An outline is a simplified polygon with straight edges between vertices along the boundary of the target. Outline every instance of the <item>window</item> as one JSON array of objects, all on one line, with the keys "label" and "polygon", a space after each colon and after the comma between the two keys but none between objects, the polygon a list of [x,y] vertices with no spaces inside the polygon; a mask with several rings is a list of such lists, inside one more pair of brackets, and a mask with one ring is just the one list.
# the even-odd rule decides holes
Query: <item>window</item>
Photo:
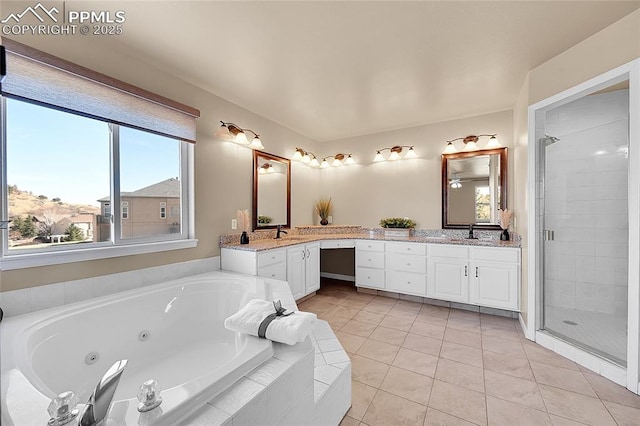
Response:
[{"label": "window", "polygon": [[[0,173],[0,199],[6,208],[0,210],[0,220],[10,220],[10,231],[0,231],[0,269],[4,270],[190,247],[194,246],[189,182],[192,171],[195,124],[199,111],[36,50],[11,40],[2,40],[6,50],[7,76],[0,86],[0,120],[4,128],[0,133],[0,165],[7,173]],[[167,206],[177,207],[177,215],[166,224]],[[158,219],[157,207],[160,198],[166,206]]]},{"label": "window", "polygon": [[490,188],[487,186],[479,186],[475,188],[475,215],[476,223],[486,223],[490,222],[491,218],[491,205]]},{"label": "window", "polygon": [[161,202],[160,205],[160,219],[166,219],[166,202]]}]

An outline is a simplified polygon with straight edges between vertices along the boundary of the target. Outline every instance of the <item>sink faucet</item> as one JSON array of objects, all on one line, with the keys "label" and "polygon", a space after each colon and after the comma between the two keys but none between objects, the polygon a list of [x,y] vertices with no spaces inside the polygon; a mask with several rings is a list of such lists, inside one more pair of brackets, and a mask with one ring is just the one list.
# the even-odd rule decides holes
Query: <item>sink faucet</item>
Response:
[{"label": "sink faucet", "polygon": [[276,233],[275,239],[280,239],[281,237],[280,233],[288,234],[288,232],[281,229],[281,225],[279,224],[278,224],[276,229],[277,231],[277,235]]},{"label": "sink faucet", "polygon": [[79,426],[93,426],[98,424],[105,419],[108,411],[113,399],[114,394],[120,380],[122,374],[127,364],[127,359],[115,362],[104,375],[90,396],[78,423]]},{"label": "sink faucet", "polygon": [[474,226],[475,225],[471,224],[469,226],[469,233],[467,238],[470,239],[477,239],[474,235]]}]

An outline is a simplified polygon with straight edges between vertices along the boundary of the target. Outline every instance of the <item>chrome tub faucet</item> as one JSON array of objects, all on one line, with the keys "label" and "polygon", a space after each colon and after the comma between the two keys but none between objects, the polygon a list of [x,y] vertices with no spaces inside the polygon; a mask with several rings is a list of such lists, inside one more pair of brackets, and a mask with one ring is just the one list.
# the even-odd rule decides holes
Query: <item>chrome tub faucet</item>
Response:
[{"label": "chrome tub faucet", "polygon": [[90,426],[97,425],[105,419],[112,401],[117,387],[128,361],[126,359],[115,362],[104,375],[90,396],[78,423],[79,426]]}]

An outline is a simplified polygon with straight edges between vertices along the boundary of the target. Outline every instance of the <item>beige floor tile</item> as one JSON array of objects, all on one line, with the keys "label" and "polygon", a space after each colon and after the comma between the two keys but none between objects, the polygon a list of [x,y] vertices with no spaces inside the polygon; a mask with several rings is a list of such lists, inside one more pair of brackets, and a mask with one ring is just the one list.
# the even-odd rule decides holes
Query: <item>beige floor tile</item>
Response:
[{"label": "beige floor tile", "polygon": [[398,302],[400,298],[395,298],[383,296],[375,296],[370,303],[378,304],[383,305],[390,305],[391,307],[395,306]]},{"label": "beige floor tile", "polygon": [[485,370],[485,383],[487,395],[492,395],[512,402],[520,405],[530,407],[538,410],[547,411],[539,391],[538,386],[535,382],[507,375],[494,372],[490,370]]},{"label": "beige floor tile", "polygon": [[429,406],[433,408],[480,425],[485,425],[487,420],[486,411],[485,394],[477,392],[455,385],[438,380],[434,380]]},{"label": "beige floor tile", "polygon": [[543,397],[548,413],[575,420],[584,423],[588,425],[601,426],[615,425],[615,422],[599,399],[556,388],[541,384],[538,384]]},{"label": "beige floor tile", "polygon": [[340,331],[334,332],[340,343],[345,351],[354,354],[360,347],[364,342],[367,338]]},{"label": "beige floor tile", "polygon": [[361,309],[369,303],[369,300],[358,300],[357,298],[347,297],[340,302],[340,305],[345,306],[356,309]]},{"label": "beige floor tile", "polygon": [[440,352],[440,357],[477,367],[483,367],[482,351],[479,349],[466,346],[451,342],[444,341]]},{"label": "beige floor tile", "polygon": [[334,332],[339,330],[350,321],[349,319],[342,317],[337,316],[333,316],[329,314],[322,314],[317,316],[320,319],[326,320],[334,331]]},{"label": "beige floor tile", "polygon": [[585,378],[589,381],[593,389],[600,398],[605,401],[609,401],[628,406],[640,409],[640,397],[627,389],[599,375],[584,373]]},{"label": "beige floor tile", "polygon": [[437,339],[443,339],[445,330],[444,326],[428,323],[415,321],[409,331],[414,334],[431,337]]},{"label": "beige floor tile", "polygon": [[483,356],[484,368],[490,370],[517,377],[528,380],[534,381],[535,379],[527,358],[525,357],[517,357],[509,354],[505,354],[487,351],[483,351]]},{"label": "beige floor tile", "polygon": [[439,355],[442,344],[442,340],[434,339],[429,337],[421,336],[409,333],[405,339],[403,346],[407,348],[437,356]]},{"label": "beige floor tile", "polygon": [[433,315],[432,313],[421,311],[416,317],[415,322],[433,324],[438,326],[445,327],[447,323],[447,316]]},{"label": "beige floor tile", "polygon": [[431,377],[434,377],[439,357],[401,347],[392,364],[397,367],[401,368]]},{"label": "beige floor tile", "polygon": [[399,309],[397,304],[393,309],[391,309],[387,315],[414,321],[417,316],[417,312],[408,311],[400,308]]},{"label": "beige floor tile", "polygon": [[474,321],[479,323],[480,319],[479,312],[475,312],[466,310],[458,309],[450,309],[449,319],[455,318],[456,319],[461,319],[469,321]]},{"label": "beige floor tile", "polygon": [[395,357],[399,349],[399,346],[394,345],[371,339],[367,339],[361,346],[356,353],[359,355],[376,360],[387,364],[391,364]]},{"label": "beige floor tile", "polygon": [[482,328],[482,332],[483,336],[491,336],[507,340],[511,340],[516,342],[520,342],[520,338],[518,334],[515,330],[509,330],[499,327],[494,328]]},{"label": "beige floor tile", "polygon": [[585,424],[583,423],[564,418],[553,414],[549,414],[553,426],[582,426]]},{"label": "beige floor tile", "polygon": [[480,334],[463,331],[447,327],[444,336],[444,340],[455,343],[480,349],[482,348],[482,340]]},{"label": "beige floor tile", "polygon": [[543,384],[574,392],[593,397],[598,397],[595,393],[588,382],[580,371],[575,371],[539,363],[531,362],[530,364],[537,382]]},{"label": "beige floor tile", "polygon": [[401,331],[380,326],[379,325],[372,333],[368,338],[380,341],[399,346],[403,343],[408,333]]},{"label": "beige floor tile", "polygon": [[355,320],[351,320],[351,321],[344,325],[340,330],[341,331],[346,332],[357,335],[363,337],[368,337],[373,331],[376,327],[376,325]]},{"label": "beige floor tile", "polygon": [[446,325],[448,329],[450,328],[467,332],[481,334],[481,327],[479,321],[471,321],[463,319],[455,318],[449,318]]},{"label": "beige floor tile", "polygon": [[419,313],[423,305],[423,303],[413,302],[408,300],[404,300],[400,299],[393,308],[407,311],[408,312]]},{"label": "beige floor tile", "polygon": [[368,311],[362,310],[356,314],[353,319],[359,321],[373,324],[377,325],[381,322],[385,315],[381,313],[370,312]]},{"label": "beige floor tile", "polygon": [[351,407],[347,413],[347,415],[359,421],[363,418],[365,413],[374,397],[377,390],[376,388],[372,387],[356,381],[352,381]]},{"label": "beige floor tile", "polygon": [[399,368],[392,366],[388,372],[380,388],[381,389],[392,394],[408,399],[412,401],[426,406],[429,400],[433,379],[429,377]]},{"label": "beige floor tile", "polygon": [[362,310],[375,313],[386,315],[392,309],[392,305],[384,304],[377,303],[372,301],[368,304],[362,308]]},{"label": "beige floor tile", "polygon": [[363,419],[366,424],[372,426],[382,426],[399,425],[413,426],[422,424],[424,420],[427,408],[424,406],[408,400],[388,393],[380,390],[376,394]]},{"label": "beige floor tile", "polygon": [[487,396],[487,413],[489,426],[495,425],[500,426],[506,425],[513,426],[529,426],[533,425],[538,426],[552,425],[549,416],[546,412],[523,406],[488,395]]},{"label": "beige floor tile", "polygon": [[490,325],[499,326],[509,329],[513,330],[517,327],[520,327],[518,319],[486,314],[480,314],[481,324],[484,326],[482,327]]},{"label": "beige floor tile", "polygon": [[334,309],[337,305],[320,301],[312,300],[319,296],[315,296],[304,304],[304,310],[308,312],[312,312],[318,314],[327,313]]},{"label": "beige floor tile", "polygon": [[471,423],[459,418],[446,413],[440,411],[430,407],[427,410],[424,426],[474,426],[474,423]]},{"label": "beige floor tile", "polygon": [[574,362],[555,353],[537,344],[526,340],[528,341],[521,341],[527,357],[529,361],[541,363],[579,371],[578,367]]},{"label": "beige floor tile", "polygon": [[607,407],[609,411],[612,415],[619,426],[636,426],[640,425],[640,409],[627,406],[608,401],[604,401],[605,406]]},{"label": "beige floor tile", "polygon": [[482,335],[482,346],[483,350],[494,352],[510,354],[518,356],[524,356],[524,351],[521,343],[490,336],[486,336]]},{"label": "beige floor tile", "polygon": [[361,423],[359,421],[353,418],[346,415],[342,420],[339,425],[340,426],[357,426]]},{"label": "beige floor tile", "polygon": [[352,319],[360,310],[360,309],[349,306],[342,305],[338,305],[332,310],[327,314],[329,315],[342,317],[348,319]]},{"label": "beige floor tile", "polygon": [[380,323],[380,325],[385,327],[394,329],[406,332],[408,332],[412,325],[414,321],[414,319],[402,317],[399,317],[387,315]]},{"label": "beige floor tile", "polygon": [[472,366],[453,361],[448,360],[444,358],[440,358],[438,362],[435,378],[443,381],[457,385],[479,392],[484,392],[484,373],[482,368]]},{"label": "beige floor tile", "polygon": [[389,368],[387,364],[364,357],[358,355],[354,355],[351,357],[352,379],[361,383],[378,388],[382,382]]}]

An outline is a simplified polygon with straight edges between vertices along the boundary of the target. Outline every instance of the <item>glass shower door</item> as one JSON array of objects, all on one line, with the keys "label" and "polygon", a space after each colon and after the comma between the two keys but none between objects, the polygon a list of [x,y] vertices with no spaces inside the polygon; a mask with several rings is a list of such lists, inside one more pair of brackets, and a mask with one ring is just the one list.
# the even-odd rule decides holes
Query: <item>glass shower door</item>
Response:
[{"label": "glass shower door", "polygon": [[548,135],[538,141],[544,154],[543,247],[544,252],[543,327],[549,333],[625,367],[627,351],[628,231],[628,90],[618,90],[587,96],[549,111],[545,119]]}]

